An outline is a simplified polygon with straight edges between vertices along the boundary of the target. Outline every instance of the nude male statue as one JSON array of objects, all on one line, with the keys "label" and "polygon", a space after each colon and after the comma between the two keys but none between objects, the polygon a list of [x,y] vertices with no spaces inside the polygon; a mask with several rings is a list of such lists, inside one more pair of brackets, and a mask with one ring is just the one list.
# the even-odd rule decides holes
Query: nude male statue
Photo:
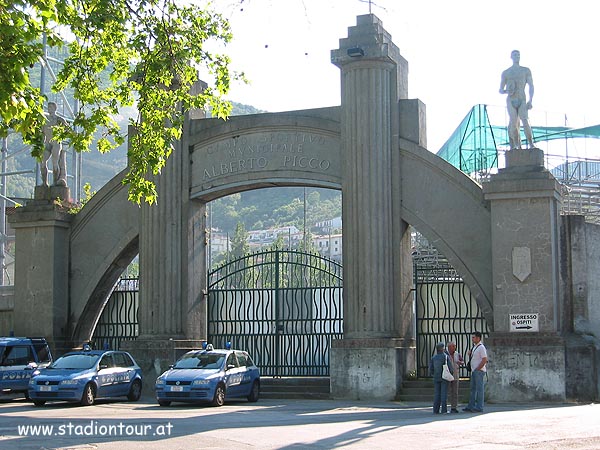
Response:
[{"label": "nude male statue", "polygon": [[[528,117],[528,110],[532,108],[532,100],[534,92],[533,80],[530,69],[519,65],[520,59],[520,52],[514,49],[511,53],[513,65],[502,73],[499,93],[503,94],[507,94],[507,106],[509,117],[509,122],[508,129],[510,149],[521,149],[520,126],[520,122],[522,122],[529,149],[533,147],[533,135]],[[526,100],[525,89],[526,84],[529,86],[529,101]]]},{"label": "nude male statue", "polygon": [[53,139],[53,127],[57,125],[67,125],[67,122],[56,114],[57,105],[53,102],[49,102],[47,106],[48,108],[48,114],[43,128],[44,140],[44,153],[41,165],[41,176],[43,185],[48,187],[48,160],[52,157],[53,184],[57,186],[67,186],[66,159],[66,153],[62,147],[62,142]]}]

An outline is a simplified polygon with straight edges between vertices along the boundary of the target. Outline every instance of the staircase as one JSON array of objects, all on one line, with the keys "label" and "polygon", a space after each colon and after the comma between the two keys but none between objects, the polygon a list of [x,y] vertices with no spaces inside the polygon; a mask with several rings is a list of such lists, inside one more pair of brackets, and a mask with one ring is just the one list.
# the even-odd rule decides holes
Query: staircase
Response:
[{"label": "staircase", "polygon": [[[397,396],[397,400],[401,402],[417,402],[432,403],[434,387],[431,379],[418,379],[414,380],[403,380],[401,391]],[[469,395],[469,378],[460,379],[459,390],[459,404],[464,404],[468,403]]]},{"label": "staircase", "polygon": [[330,399],[330,381],[329,377],[288,377],[278,378],[262,377],[260,394],[261,398],[270,399]]}]

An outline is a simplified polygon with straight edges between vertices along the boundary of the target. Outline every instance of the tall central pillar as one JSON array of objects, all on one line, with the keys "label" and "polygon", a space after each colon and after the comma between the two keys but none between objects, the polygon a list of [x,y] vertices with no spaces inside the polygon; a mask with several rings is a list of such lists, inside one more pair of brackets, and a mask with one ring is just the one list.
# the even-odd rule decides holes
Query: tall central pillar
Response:
[{"label": "tall central pillar", "polygon": [[404,370],[402,342],[397,324],[399,296],[397,278],[400,274],[395,253],[400,252],[402,236],[394,233],[394,188],[397,184],[392,172],[395,162],[394,152],[398,146],[398,100],[407,96],[407,63],[376,16],[366,15],[357,17],[357,26],[349,28],[348,37],[340,40],[340,49],[332,51],[332,62],[341,69],[342,108],[341,129],[342,155],[343,163],[342,172],[344,299],[344,339],[334,341],[330,360],[332,393],[333,397],[391,399],[396,396]]},{"label": "tall central pillar", "polygon": [[139,310],[139,337],[134,341],[124,343],[123,348],[131,352],[144,371],[147,393],[152,391],[155,378],[187,350],[200,347],[202,339],[206,339],[206,300],[204,294],[206,283],[206,229],[205,204],[189,200],[189,153],[186,135],[175,144],[173,151],[161,173],[155,180],[158,194],[157,205],[143,204],[140,209],[140,287]]}]

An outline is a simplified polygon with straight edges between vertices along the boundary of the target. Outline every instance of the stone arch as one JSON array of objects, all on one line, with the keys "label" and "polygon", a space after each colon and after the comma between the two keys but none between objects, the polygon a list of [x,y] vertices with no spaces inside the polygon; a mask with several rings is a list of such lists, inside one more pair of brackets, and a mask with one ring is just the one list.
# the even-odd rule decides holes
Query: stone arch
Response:
[{"label": "stone arch", "polygon": [[282,186],[311,186],[341,189],[341,171],[339,107],[234,117],[226,121],[215,119],[191,120],[188,141],[191,165],[190,198],[208,201],[237,192],[265,187]]},{"label": "stone arch", "polygon": [[77,215],[73,223],[70,241],[71,264],[70,289],[70,318],[73,342],[77,344],[90,339],[97,321],[112,289],[123,271],[138,253],[139,219],[139,207],[127,200],[127,187],[122,182],[126,171],[122,171],[97,192]]},{"label": "stone arch", "polygon": [[[339,123],[340,107],[313,110],[234,117],[227,121],[209,119],[191,120],[186,142],[190,156],[190,198],[203,203],[237,192],[273,186],[309,186],[342,189],[341,168],[342,160]],[[401,191],[400,219],[416,227],[445,255],[466,281],[491,325],[493,320],[492,295],[490,210],[479,185],[464,174],[432,153],[410,141],[399,139]],[[123,171],[101,189],[75,218],[71,235],[70,315],[74,343],[89,339],[110,292],[123,270],[139,251],[140,208],[127,200],[127,188],[122,183]],[[240,160],[261,156],[267,161],[244,171],[230,171],[232,162],[238,169]],[[312,159],[329,162],[324,166],[318,167]]]},{"label": "stone arch", "polygon": [[447,257],[452,266],[458,271],[469,286],[483,312],[488,324],[493,327],[492,285],[491,216],[489,202],[485,201],[481,187],[468,176],[434,154],[406,140],[400,140],[402,203],[400,207],[402,219],[412,225],[425,235],[434,246]]}]

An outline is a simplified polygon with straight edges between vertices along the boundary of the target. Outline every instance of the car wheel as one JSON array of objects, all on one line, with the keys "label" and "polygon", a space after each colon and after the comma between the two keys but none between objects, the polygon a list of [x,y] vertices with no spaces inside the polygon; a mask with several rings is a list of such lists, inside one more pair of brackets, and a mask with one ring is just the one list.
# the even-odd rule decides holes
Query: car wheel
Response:
[{"label": "car wheel", "polygon": [[219,384],[216,388],[214,396],[212,402],[212,406],[219,406],[217,407],[223,406],[223,405],[225,401],[225,389],[223,385]]},{"label": "car wheel", "polygon": [[135,380],[132,384],[128,393],[127,397],[129,401],[137,401],[140,399],[141,395],[142,385],[140,381],[139,380]]},{"label": "car wheel", "polygon": [[95,390],[92,384],[90,383],[85,386],[81,401],[82,402],[80,402],[82,406],[90,406],[94,404],[95,398]]},{"label": "car wheel", "polygon": [[171,402],[171,401],[158,400],[158,402],[159,406],[163,407],[167,407],[170,406]]},{"label": "car wheel", "polygon": [[33,400],[33,404],[38,407],[40,407],[44,405],[45,405],[46,401],[44,400]]},{"label": "car wheel", "polygon": [[257,402],[259,398],[260,387],[259,382],[255,380],[252,386],[250,393],[247,398],[249,402]]}]

